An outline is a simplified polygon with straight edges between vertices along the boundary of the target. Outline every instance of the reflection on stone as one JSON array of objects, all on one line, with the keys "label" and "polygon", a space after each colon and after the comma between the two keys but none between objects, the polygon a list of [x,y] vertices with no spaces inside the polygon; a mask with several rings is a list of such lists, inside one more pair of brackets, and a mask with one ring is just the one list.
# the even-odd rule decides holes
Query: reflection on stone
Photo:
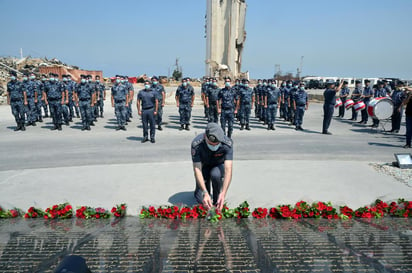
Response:
[{"label": "reflection on stone", "polygon": [[78,219],[58,220],[28,219],[8,219],[0,221],[0,272],[52,272],[65,256],[72,254],[83,256],[92,272],[409,272],[412,267],[412,237],[408,235],[412,229],[412,221],[408,219],[400,219],[392,218],[344,221],[320,219],[307,219],[299,221],[266,219],[252,220],[226,220],[216,224],[212,224],[204,220],[181,220],[151,219],[141,220],[136,217],[127,217],[120,220],[86,220]]}]

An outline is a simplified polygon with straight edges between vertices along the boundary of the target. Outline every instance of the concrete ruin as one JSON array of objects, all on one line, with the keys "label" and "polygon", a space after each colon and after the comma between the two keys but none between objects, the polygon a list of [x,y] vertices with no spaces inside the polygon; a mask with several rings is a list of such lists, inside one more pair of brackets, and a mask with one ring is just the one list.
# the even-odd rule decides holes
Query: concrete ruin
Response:
[{"label": "concrete ruin", "polygon": [[232,78],[242,78],[247,77],[247,73],[241,73],[242,53],[246,37],[245,24],[246,8],[247,6],[245,0],[207,0],[206,29],[206,75],[220,78],[221,79],[228,76]]}]

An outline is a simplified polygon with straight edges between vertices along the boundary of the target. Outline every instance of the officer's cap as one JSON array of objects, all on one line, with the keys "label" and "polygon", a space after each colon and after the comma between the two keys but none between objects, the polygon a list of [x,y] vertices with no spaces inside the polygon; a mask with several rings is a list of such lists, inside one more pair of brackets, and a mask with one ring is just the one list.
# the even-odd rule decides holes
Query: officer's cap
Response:
[{"label": "officer's cap", "polygon": [[154,80],[158,80],[158,77],[156,76],[152,76],[151,80],[152,78],[152,82]]},{"label": "officer's cap", "polygon": [[325,83],[328,85],[335,85],[335,81],[331,80],[329,80]]},{"label": "officer's cap", "polygon": [[17,73],[15,71],[11,71],[10,74],[10,76],[14,76],[17,77]]},{"label": "officer's cap", "polygon": [[344,81],[343,84],[348,84],[348,81]]},{"label": "officer's cap", "polygon": [[383,85],[384,82],[382,81],[378,81],[377,84],[379,85]]},{"label": "officer's cap", "polygon": [[363,82],[367,83],[370,83],[370,80],[367,79]]},{"label": "officer's cap", "polygon": [[215,78],[211,78],[212,81],[217,81],[217,79]]},{"label": "officer's cap", "polygon": [[355,83],[356,84],[360,84],[362,82],[360,80],[356,80]]},{"label": "officer's cap", "polygon": [[224,134],[223,130],[219,124],[215,123],[208,123],[206,129],[206,136],[209,140],[210,141],[215,143],[218,142],[222,142],[224,139]]},{"label": "officer's cap", "polygon": [[301,86],[305,86],[305,83],[304,82],[300,82],[299,85]]},{"label": "officer's cap", "polygon": [[243,78],[242,83],[249,83],[249,80],[248,79],[244,79]]},{"label": "officer's cap", "polygon": [[385,79],[381,81],[383,82],[381,83],[385,83],[389,82]]},{"label": "officer's cap", "polygon": [[225,80],[226,81],[227,80],[231,81],[231,78],[230,77],[226,77]]},{"label": "officer's cap", "polygon": [[404,82],[399,80],[398,82],[397,80],[396,86],[403,86],[406,84]]},{"label": "officer's cap", "polygon": [[187,78],[182,78],[182,82],[187,82]]},{"label": "officer's cap", "polygon": [[263,79],[263,82],[267,82],[267,80],[265,79]]}]

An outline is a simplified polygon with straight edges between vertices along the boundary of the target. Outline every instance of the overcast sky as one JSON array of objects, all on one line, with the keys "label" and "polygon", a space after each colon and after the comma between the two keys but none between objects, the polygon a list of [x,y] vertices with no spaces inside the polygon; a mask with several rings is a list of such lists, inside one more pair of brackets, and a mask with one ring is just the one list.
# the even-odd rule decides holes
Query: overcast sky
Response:
[{"label": "overcast sky", "polygon": [[[167,75],[177,56],[185,76],[200,77],[205,73],[205,29],[206,0],[165,0],[85,1],[81,0],[67,1],[40,0],[36,1],[14,1],[0,0],[0,56],[19,56],[21,47],[25,56],[57,58],[66,63],[92,70],[103,70],[104,76],[112,76],[116,74],[137,75],[145,73],[149,75]],[[252,78],[267,78],[273,76],[276,64],[280,65],[281,71],[295,73],[303,55],[303,75],[351,77],[396,77],[412,79],[412,34],[412,0],[406,0],[316,0],[312,1],[300,0],[246,0],[248,6],[246,20],[247,39],[244,47],[242,70],[249,71]]]}]

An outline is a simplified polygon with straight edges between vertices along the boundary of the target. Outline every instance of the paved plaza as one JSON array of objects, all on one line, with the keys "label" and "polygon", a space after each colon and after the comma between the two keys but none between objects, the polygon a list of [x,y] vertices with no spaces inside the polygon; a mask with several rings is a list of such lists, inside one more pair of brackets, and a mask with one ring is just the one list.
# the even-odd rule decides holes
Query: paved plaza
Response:
[{"label": "paved plaza", "polygon": [[[307,220],[302,221],[250,220],[239,222],[228,220],[213,225],[202,220],[182,222],[174,221],[140,220],[136,217],[142,206],[176,204],[193,205],[194,182],[190,154],[190,142],[198,134],[203,133],[206,123],[198,97],[192,115],[191,131],[179,131],[179,118],[171,95],[164,110],[164,131],[156,131],[156,144],[140,143],[142,132],[140,121],[134,108],[134,118],[125,131],[115,131],[115,116],[108,100],[105,107],[105,116],[88,132],[82,130],[79,118],[61,131],[50,131],[51,121],[47,119],[35,127],[29,126],[25,132],[13,132],[15,122],[7,105],[0,106],[0,205],[6,208],[16,207],[26,209],[32,206],[43,208],[68,201],[75,207],[83,205],[108,208],[120,203],[128,203],[128,217],[117,222],[73,220],[50,221],[17,219],[0,221],[0,272],[51,272],[65,255],[74,254],[84,256],[93,272],[412,272],[412,222],[407,219],[385,219],[366,221],[355,220],[345,221]],[[370,163],[385,164],[395,160],[393,153],[411,152],[403,149],[405,129],[403,124],[399,134],[384,133],[382,129],[390,129],[390,122],[381,122],[382,128],[374,129],[346,120],[350,113],[343,120],[334,118],[330,129],[332,136],[320,134],[322,123],[322,103],[311,103],[304,117],[303,133],[279,119],[275,131],[270,131],[253,117],[250,131],[241,131],[236,123],[234,134],[234,170],[232,183],[227,196],[228,207],[235,207],[246,199],[252,207],[270,207],[281,204],[293,204],[299,201],[331,201],[336,207],[345,204],[353,208],[368,205],[377,199],[391,201],[401,197],[412,201],[412,185],[376,171]]]}]

